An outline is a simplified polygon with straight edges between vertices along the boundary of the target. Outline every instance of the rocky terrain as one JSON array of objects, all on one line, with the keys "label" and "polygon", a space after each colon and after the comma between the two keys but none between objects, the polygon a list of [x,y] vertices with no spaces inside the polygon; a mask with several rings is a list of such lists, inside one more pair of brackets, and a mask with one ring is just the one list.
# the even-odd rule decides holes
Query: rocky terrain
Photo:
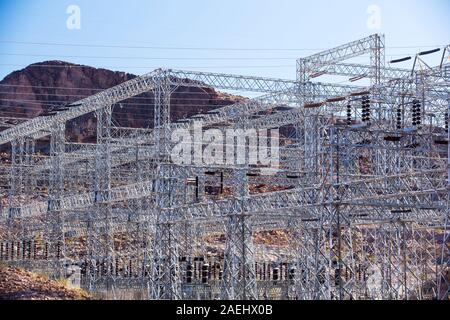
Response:
[{"label": "rocky terrain", "polygon": [[90,296],[82,290],[70,289],[64,283],[48,279],[44,276],[22,270],[16,268],[1,266],[0,264],[0,300],[86,300],[90,299]]},{"label": "rocky terrain", "polygon": [[[0,117],[32,118],[65,103],[71,103],[136,77],[136,75],[79,65],[61,61],[46,61],[39,63],[33,64],[21,70],[13,72],[0,81]],[[171,119],[176,120],[231,104],[244,98],[223,93],[206,86],[204,87],[180,87],[172,94],[171,103]],[[151,127],[153,123],[153,93],[146,93],[122,102],[114,107],[113,114],[115,125],[134,128]],[[96,132],[96,120],[94,114],[89,114],[69,122],[67,128],[67,140],[75,142],[92,142]]]}]

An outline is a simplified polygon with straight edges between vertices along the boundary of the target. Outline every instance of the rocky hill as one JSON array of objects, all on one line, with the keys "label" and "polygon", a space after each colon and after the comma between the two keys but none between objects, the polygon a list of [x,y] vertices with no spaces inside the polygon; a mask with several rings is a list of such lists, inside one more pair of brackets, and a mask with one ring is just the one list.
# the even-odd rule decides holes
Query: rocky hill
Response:
[{"label": "rocky hill", "polygon": [[[136,75],[79,65],[61,61],[46,61],[40,63],[32,64],[24,69],[13,72],[0,81],[0,117],[33,118],[55,106],[76,101],[136,77]],[[172,96],[171,105],[171,118],[174,120],[234,103],[243,98],[218,92],[208,87],[179,87]],[[125,127],[151,127],[153,122],[153,94],[147,93],[134,98],[129,99],[114,107],[113,115],[116,124]],[[92,142],[95,136],[96,126],[96,119],[92,113],[69,122],[67,126],[67,137],[69,141],[80,142]]]},{"label": "rocky hill", "polygon": [[68,288],[66,285],[58,281],[50,280],[43,276],[16,268],[1,266],[0,264],[0,300],[85,300],[90,299],[90,296],[81,290]]}]

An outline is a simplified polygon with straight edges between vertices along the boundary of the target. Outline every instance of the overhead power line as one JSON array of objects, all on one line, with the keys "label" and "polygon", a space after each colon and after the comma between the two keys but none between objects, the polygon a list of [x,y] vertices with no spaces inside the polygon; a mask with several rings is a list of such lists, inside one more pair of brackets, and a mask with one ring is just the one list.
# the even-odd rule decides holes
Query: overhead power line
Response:
[{"label": "overhead power line", "polygon": [[[215,47],[193,47],[185,46],[187,47],[175,46],[160,46],[138,45],[127,45],[105,44],[68,43],[54,42],[38,42],[20,41],[0,40],[0,43],[27,45],[52,46],[82,47],[95,48],[114,48],[137,49],[169,50],[192,50],[215,51],[315,51],[324,50],[327,48],[249,48]],[[394,49],[417,48],[423,48],[444,46],[442,43],[437,45],[407,46],[399,46],[385,47],[388,48]]]},{"label": "overhead power line", "polygon": [[[206,69],[229,68],[237,68],[241,69],[248,68],[248,69],[255,68],[292,68],[296,65],[273,65],[253,66],[243,65],[241,66],[174,66],[171,68],[178,69]],[[6,66],[22,68],[32,67],[35,68],[47,67],[58,68],[88,68],[91,66],[81,65],[56,65],[34,64],[29,65],[11,64],[6,64],[2,63],[0,66]],[[120,69],[142,69],[153,70],[161,67],[159,66],[103,66],[97,68]]]}]

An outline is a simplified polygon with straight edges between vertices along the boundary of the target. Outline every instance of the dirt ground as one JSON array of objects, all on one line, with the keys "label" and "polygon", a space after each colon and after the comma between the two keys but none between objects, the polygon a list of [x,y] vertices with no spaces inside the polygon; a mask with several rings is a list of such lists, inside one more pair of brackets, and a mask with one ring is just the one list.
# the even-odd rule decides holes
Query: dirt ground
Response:
[{"label": "dirt ground", "polygon": [[89,300],[90,296],[81,290],[71,289],[61,282],[52,280],[50,280],[44,276],[29,272],[19,269],[0,265],[0,300]]}]

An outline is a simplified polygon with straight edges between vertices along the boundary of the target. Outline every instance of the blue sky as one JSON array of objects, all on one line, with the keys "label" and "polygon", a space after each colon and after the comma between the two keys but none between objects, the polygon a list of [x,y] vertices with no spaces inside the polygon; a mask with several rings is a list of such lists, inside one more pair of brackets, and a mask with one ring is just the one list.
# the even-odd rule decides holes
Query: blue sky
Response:
[{"label": "blue sky", "polygon": [[[388,60],[430,48],[435,45],[450,44],[450,0],[355,0],[329,1],[321,0],[307,1],[229,0],[225,1],[203,0],[183,1],[179,0],[130,0],[126,1],[104,0],[32,0],[0,0],[0,79],[12,71],[22,68],[31,63],[55,59],[140,74],[162,67],[268,76],[295,79],[295,58],[314,53],[318,50],[341,44],[377,32],[386,34]],[[69,16],[66,12],[68,5],[78,5],[81,11],[81,30],[69,30],[65,24]],[[381,30],[369,29],[366,23],[368,18],[367,9],[370,5],[377,5],[381,10]],[[67,44],[81,44],[84,46],[67,46]],[[108,45],[105,47],[94,47],[94,45]],[[170,47],[164,49],[151,47]]]}]

